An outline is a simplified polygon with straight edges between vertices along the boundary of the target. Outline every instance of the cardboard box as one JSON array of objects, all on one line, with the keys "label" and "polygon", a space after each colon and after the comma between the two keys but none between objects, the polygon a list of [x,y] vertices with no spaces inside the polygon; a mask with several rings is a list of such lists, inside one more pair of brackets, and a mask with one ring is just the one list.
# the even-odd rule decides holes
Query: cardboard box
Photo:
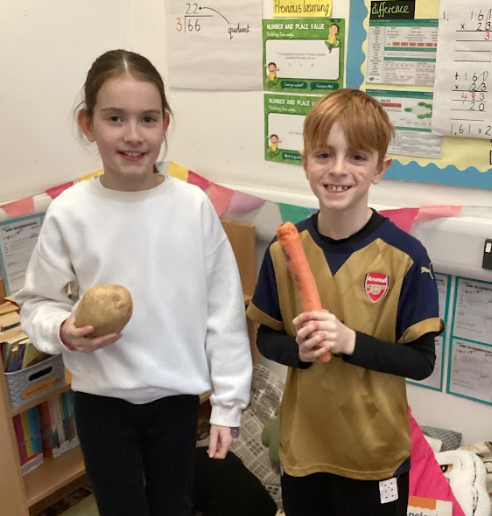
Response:
[{"label": "cardboard box", "polygon": [[409,498],[407,513],[407,516],[452,516],[453,509],[452,502],[427,498],[411,496]]}]

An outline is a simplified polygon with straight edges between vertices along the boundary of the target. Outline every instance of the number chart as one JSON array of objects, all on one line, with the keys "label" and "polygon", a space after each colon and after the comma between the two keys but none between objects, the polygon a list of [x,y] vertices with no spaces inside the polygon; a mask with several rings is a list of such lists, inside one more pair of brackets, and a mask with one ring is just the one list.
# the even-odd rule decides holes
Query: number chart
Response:
[{"label": "number chart", "polygon": [[205,4],[197,2],[182,2],[178,0],[171,0],[166,3],[167,30],[169,49],[171,87],[175,88],[221,90],[248,90],[261,88],[261,20],[262,14],[261,3],[249,0],[205,0]]},{"label": "number chart", "polygon": [[437,62],[437,69],[434,96],[434,117],[432,127],[436,132],[456,137],[492,139],[492,67],[492,42],[491,38],[492,18],[491,2],[481,1],[471,3],[453,0],[444,0],[441,6]]}]

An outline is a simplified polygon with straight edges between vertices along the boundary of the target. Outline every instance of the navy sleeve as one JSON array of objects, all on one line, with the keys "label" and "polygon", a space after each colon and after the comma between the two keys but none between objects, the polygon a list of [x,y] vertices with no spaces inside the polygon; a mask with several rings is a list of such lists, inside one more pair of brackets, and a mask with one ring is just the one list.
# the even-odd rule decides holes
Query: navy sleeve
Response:
[{"label": "navy sleeve", "polygon": [[356,331],[356,341],[354,353],[350,355],[342,355],[345,361],[351,364],[368,369],[413,379],[419,381],[424,379],[431,375],[435,364],[435,333],[426,333],[414,341],[403,344],[385,342],[363,333]]},{"label": "navy sleeve", "polygon": [[402,337],[406,330],[427,320],[435,318],[439,318],[439,305],[437,285],[430,260],[424,248],[422,246],[417,256],[414,256],[414,262],[404,279],[398,306],[398,310],[396,334],[397,341]]},{"label": "navy sleeve", "polygon": [[256,308],[271,318],[283,325],[283,321],[280,309],[278,295],[275,272],[270,252],[271,243],[265,253],[259,274],[252,301]]},{"label": "navy sleeve", "polygon": [[294,337],[288,335],[284,332],[280,332],[272,329],[265,325],[260,325],[257,334],[257,346],[261,354],[266,358],[286,366],[304,369],[310,367],[312,363],[301,361],[298,356],[298,346]]}]

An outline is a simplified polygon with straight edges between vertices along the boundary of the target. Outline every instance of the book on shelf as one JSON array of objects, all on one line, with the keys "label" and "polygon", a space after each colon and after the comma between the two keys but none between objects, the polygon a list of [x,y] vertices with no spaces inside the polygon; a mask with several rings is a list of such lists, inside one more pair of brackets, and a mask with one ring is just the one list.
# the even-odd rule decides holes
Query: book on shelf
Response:
[{"label": "book on shelf", "polygon": [[27,335],[23,332],[19,326],[0,333],[0,352],[2,356],[2,362],[4,371],[11,372],[12,363],[13,363],[18,352],[18,344],[27,338]]},{"label": "book on shelf", "polygon": [[0,353],[2,357],[3,368],[5,372],[15,372],[38,363],[50,357],[50,355],[37,350],[30,339],[22,330],[19,325],[9,330],[0,333]]},{"label": "book on shelf", "polygon": [[42,403],[39,408],[41,427],[41,432],[45,454],[52,457],[57,457],[79,445],[74,416],[74,412],[73,391],[69,390],[62,393],[57,397],[53,398]]},{"label": "book on shelf", "polygon": [[22,473],[25,474],[31,471],[43,463],[44,459],[41,435],[40,421],[37,407],[33,407],[13,417],[13,424],[17,442]]},{"label": "book on shelf", "polygon": [[42,352],[37,349],[28,337],[27,340],[20,342],[25,344],[25,350],[22,363],[22,370],[28,367],[36,364],[52,356]]}]

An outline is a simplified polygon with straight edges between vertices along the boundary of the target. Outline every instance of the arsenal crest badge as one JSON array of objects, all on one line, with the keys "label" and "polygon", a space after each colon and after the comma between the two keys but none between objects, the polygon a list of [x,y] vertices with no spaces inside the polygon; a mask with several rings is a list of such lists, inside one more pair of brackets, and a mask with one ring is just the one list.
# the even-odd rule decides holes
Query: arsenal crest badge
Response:
[{"label": "arsenal crest badge", "polygon": [[371,272],[366,275],[365,280],[365,290],[370,300],[374,303],[382,299],[387,292],[389,288],[389,279],[388,275],[381,273],[375,272]]}]

